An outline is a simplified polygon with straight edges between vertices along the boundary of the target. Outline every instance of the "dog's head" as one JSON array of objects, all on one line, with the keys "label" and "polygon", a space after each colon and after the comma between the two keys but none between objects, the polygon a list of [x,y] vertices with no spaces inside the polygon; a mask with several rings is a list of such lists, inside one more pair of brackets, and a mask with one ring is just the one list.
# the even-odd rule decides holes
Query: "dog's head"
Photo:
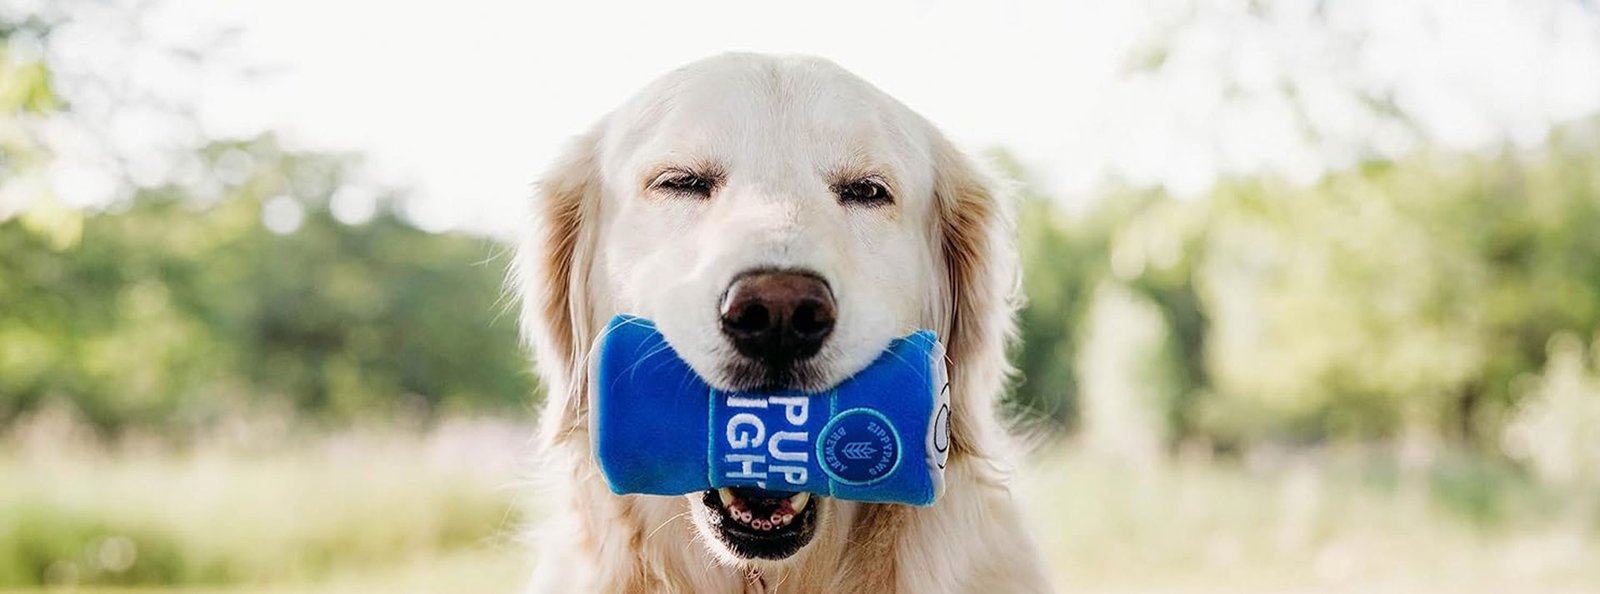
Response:
[{"label": "dog's head", "polygon": [[[737,54],[711,58],[673,72],[648,87],[581,138],[541,182],[535,210],[535,229],[523,245],[516,270],[524,296],[524,326],[537,352],[546,386],[545,438],[554,443],[586,435],[588,399],[585,383],[587,356],[603,321],[620,312],[653,318],[674,349],[708,382],[726,390],[829,387],[867,366],[892,339],[919,328],[934,329],[948,345],[953,381],[952,463],[979,452],[989,404],[973,397],[996,392],[1004,369],[1003,343],[1009,327],[1015,276],[1009,250],[1007,210],[992,181],[925,120],[862,80],[821,59]],[[846,530],[853,504],[805,494],[720,490],[688,497],[689,512],[715,554],[731,562],[784,559],[803,549],[819,531]]]}]

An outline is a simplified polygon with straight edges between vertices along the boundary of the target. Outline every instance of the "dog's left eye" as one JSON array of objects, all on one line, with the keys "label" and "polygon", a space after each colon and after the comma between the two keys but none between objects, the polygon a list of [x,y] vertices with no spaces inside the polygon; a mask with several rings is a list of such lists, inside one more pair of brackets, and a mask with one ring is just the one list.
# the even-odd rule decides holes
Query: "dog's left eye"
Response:
[{"label": "dog's left eye", "polygon": [[834,190],[842,202],[866,205],[872,205],[892,202],[892,197],[887,188],[882,182],[875,179],[868,178],[835,185]]},{"label": "dog's left eye", "polygon": [[710,197],[716,183],[712,178],[683,171],[673,171],[664,174],[656,179],[651,185],[652,189],[658,190],[680,195],[699,197]]}]

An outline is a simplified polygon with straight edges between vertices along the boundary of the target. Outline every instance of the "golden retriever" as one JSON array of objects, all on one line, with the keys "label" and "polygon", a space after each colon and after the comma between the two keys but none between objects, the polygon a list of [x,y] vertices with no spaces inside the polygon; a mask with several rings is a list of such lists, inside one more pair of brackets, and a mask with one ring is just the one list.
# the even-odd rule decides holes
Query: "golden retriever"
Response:
[{"label": "golden retriever", "polygon": [[[575,142],[538,185],[532,229],[519,248],[512,275],[522,298],[523,331],[534,350],[547,399],[540,426],[544,468],[552,473],[542,514],[535,592],[844,593],[1045,592],[1048,588],[1038,554],[1005,483],[1013,446],[993,410],[1007,376],[1006,343],[1011,338],[1018,280],[1005,189],[924,119],[869,84],[824,59],[730,53],[690,64],[652,83]],[[895,338],[920,327],[935,330],[947,344],[953,395],[952,445],[943,497],[930,508],[852,502],[798,493],[783,504],[798,515],[768,535],[730,528],[726,497],[715,491],[678,497],[611,495],[597,469],[589,424],[588,356],[605,321],[621,312],[653,318],[676,351],[709,383],[728,390],[778,386],[805,389],[825,388],[864,368]],[[761,306],[754,319],[729,310],[752,300]]]}]

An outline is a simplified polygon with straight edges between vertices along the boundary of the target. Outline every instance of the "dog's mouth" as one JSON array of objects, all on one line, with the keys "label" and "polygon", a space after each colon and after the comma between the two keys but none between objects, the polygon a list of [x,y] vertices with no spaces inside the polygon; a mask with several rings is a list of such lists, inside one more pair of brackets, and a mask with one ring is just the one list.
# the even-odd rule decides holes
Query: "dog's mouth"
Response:
[{"label": "dog's mouth", "polygon": [[784,492],[735,487],[704,491],[702,503],[711,511],[708,522],[712,531],[729,551],[740,558],[778,560],[793,555],[810,542],[816,529],[818,513],[823,498],[803,492]]}]

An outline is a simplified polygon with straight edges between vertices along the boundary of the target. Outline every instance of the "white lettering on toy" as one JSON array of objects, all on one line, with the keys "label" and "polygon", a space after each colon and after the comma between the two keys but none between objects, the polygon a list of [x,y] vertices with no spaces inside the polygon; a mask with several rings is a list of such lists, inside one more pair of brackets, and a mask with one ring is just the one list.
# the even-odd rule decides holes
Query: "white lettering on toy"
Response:
[{"label": "white lettering on toy", "polygon": [[759,448],[765,439],[766,431],[763,423],[760,418],[750,413],[741,413],[732,417],[727,424],[726,432],[729,445],[736,449],[751,447]]},{"label": "white lettering on toy", "polygon": [[[810,457],[806,447],[806,443],[809,439],[807,432],[792,432],[784,431],[774,433],[768,447],[770,455],[777,460],[805,463]],[[794,451],[786,452],[782,450],[781,445],[784,441],[799,442],[794,448]]]},{"label": "white lettering on toy", "polygon": [[765,458],[759,455],[739,454],[730,454],[725,457],[725,461],[741,464],[741,470],[727,473],[727,478],[744,479],[757,479],[764,481],[766,477],[766,471],[757,472],[754,465],[761,464],[765,464]]},{"label": "white lettering on toy", "polygon": [[[767,482],[774,473],[785,483],[792,486],[804,486],[809,476],[805,465],[810,461],[810,432],[794,430],[802,428],[809,419],[809,398],[802,396],[729,396],[726,401],[728,408],[766,410],[772,405],[782,407],[785,427],[776,428],[769,434],[765,420],[751,412],[736,413],[728,419],[725,429],[726,440],[733,452],[724,455],[724,462],[735,465],[724,472],[725,478],[743,481],[754,481],[760,488],[767,488]],[[772,460],[797,464],[768,466],[769,455]]]},{"label": "white lettering on toy", "polygon": [[801,396],[792,396],[786,397],[776,396],[770,398],[771,402],[785,407],[785,416],[790,424],[800,426],[807,422],[809,414],[809,399]]}]

